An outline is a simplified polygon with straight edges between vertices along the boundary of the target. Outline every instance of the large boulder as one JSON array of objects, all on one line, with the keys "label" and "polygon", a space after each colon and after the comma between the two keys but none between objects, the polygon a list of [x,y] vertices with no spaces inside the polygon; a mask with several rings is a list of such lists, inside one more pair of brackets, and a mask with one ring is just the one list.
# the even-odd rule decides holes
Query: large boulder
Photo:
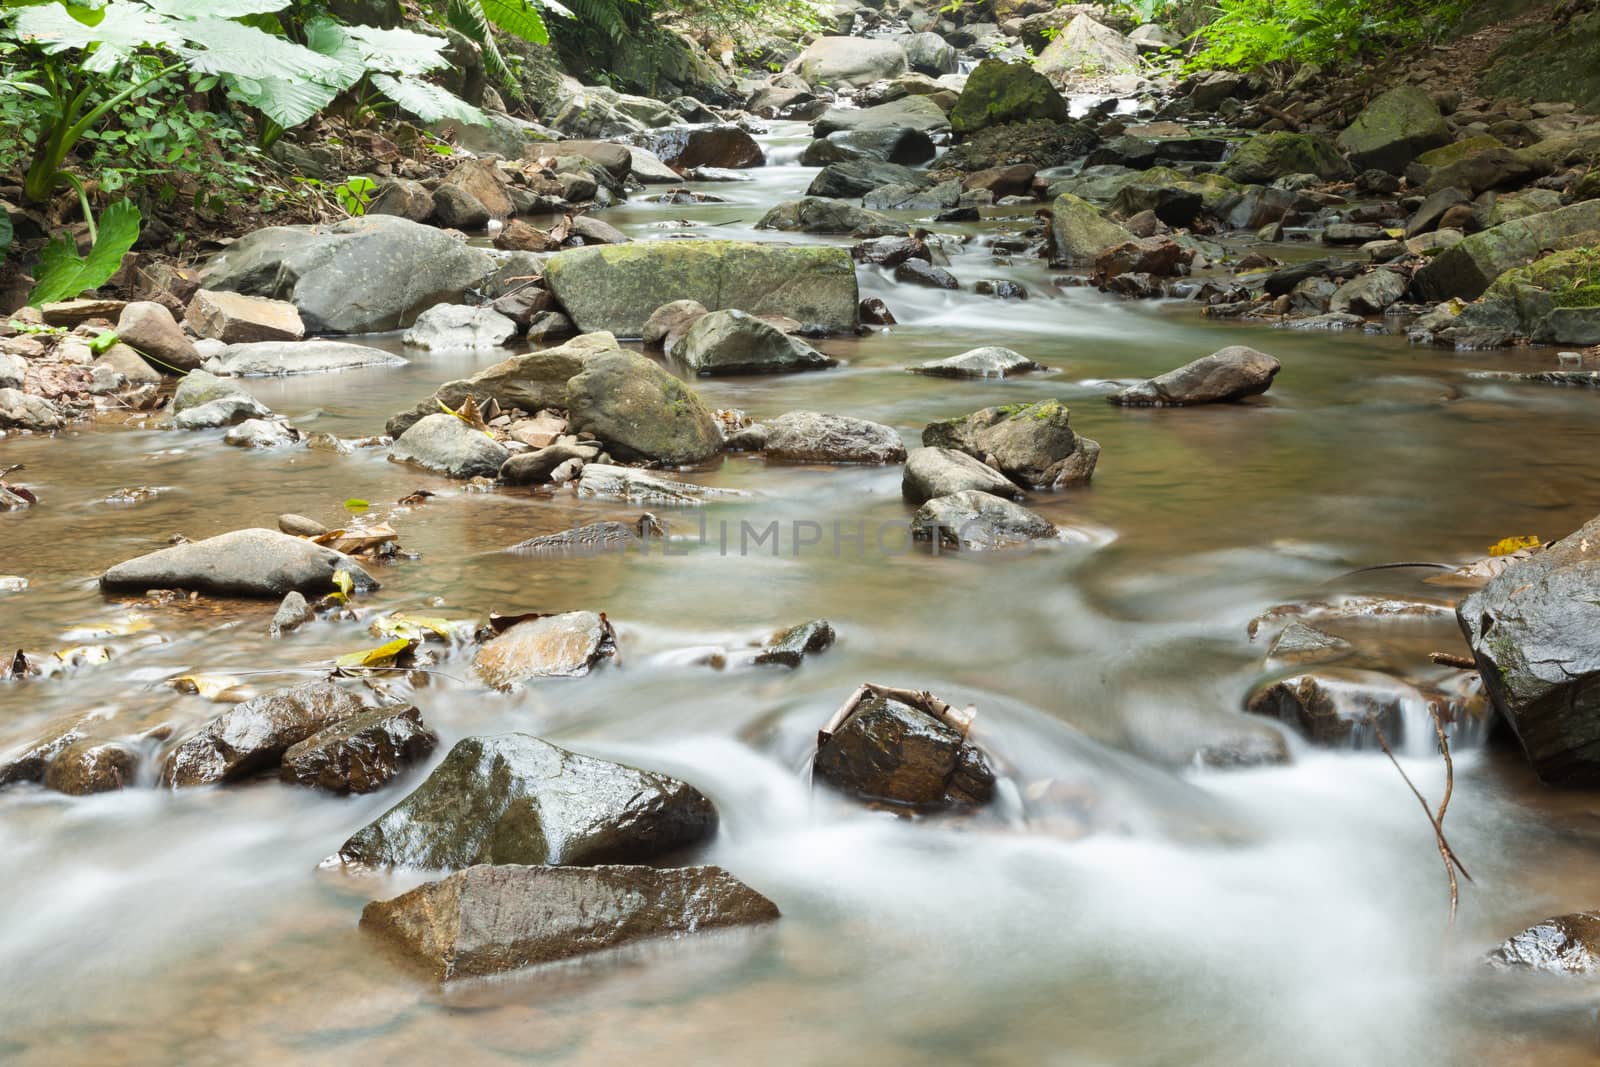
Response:
[{"label": "large boulder", "polygon": [[1152,379],[1126,388],[1107,397],[1111,403],[1123,406],[1180,406],[1237,401],[1267,391],[1282,365],[1276,358],[1245,346],[1233,345]]},{"label": "large boulder", "polygon": [[905,54],[908,66],[913,71],[935,77],[956,72],[958,64],[956,49],[941,36],[930,31],[910,34],[900,42]]},{"label": "large boulder", "polygon": [[183,377],[174,393],[171,408],[174,428],[190,430],[228,426],[253,418],[270,417],[271,411],[238,385],[201,370],[194,370]]},{"label": "large boulder", "polygon": [[389,419],[385,430],[390,436],[399,437],[420,419],[441,412],[441,406],[457,411],[470,396],[481,405],[493,400],[503,410],[518,408],[532,413],[547,408],[566,408],[568,403],[567,383],[584,368],[587,361],[595,354],[619,350],[616,339],[610,332],[600,331],[579,336],[557,347],[514,356],[488,367],[469,378],[447,382],[412,408]]},{"label": "large boulder", "polygon": [[379,585],[352,558],[322,546],[272,530],[258,528],[239,530],[198,541],[165,548],[113,566],[99,578],[102,591],[140,594],[150,589],[181,589],[220,596],[281,598],[291,591],[319,595],[333,591],[335,572],[347,571],[358,591],[376,589]]},{"label": "large boulder", "polygon": [[1065,122],[1069,117],[1068,104],[1048,79],[1024,62],[1009,63],[996,59],[985,59],[970,74],[949,117],[952,129],[959,136],[987,127],[1034,120]]},{"label": "large boulder", "polygon": [[670,777],[570,752],[525,733],[465,738],[457,743],[421,786],[379,818],[357,832],[341,846],[336,856],[344,863],[365,866],[456,870],[479,864],[547,864],[569,866],[647,862],[714,835],[718,816],[710,800],[690,785]]},{"label": "large boulder", "polygon": [[895,463],[904,461],[907,453],[899,434],[890,427],[868,420],[811,411],[794,411],[754,424],[737,433],[727,441],[729,450],[760,451],[769,460],[799,463]]},{"label": "large boulder", "polygon": [[511,454],[506,447],[453,413],[437,412],[422,418],[413,424],[393,442],[389,455],[394,461],[411,464],[455,478],[494,477]]},{"label": "large boulder", "polygon": [[1240,143],[1228,158],[1222,170],[1224,176],[1234,181],[1247,184],[1266,184],[1290,174],[1312,174],[1325,179],[1340,179],[1352,176],[1351,167],[1331,142],[1315,134],[1278,132],[1256,135]]},{"label": "large boulder", "polygon": [[484,207],[490,218],[504,220],[514,213],[508,182],[494,159],[478,158],[459,161],[444,179],[441,188],[459,189]]},{"label": "large boulder", "polygon": [[807,82],[816,87],[839,88],[855,88],[877,81],[895,77],[908,69],[907,54],[899,43],[887,40],[837,36],[824,36],[811,43],[800,55],[794,64],[796,72]]},{"label": "large boulder", "polygon": [[844,249],[812,246],[790,247],[737,241],[640,241],[625,245],[574,249],[553,255],[546,264],[546,283],[581,331],[607,330],[624,337],[639,337],[653,310],[672,300],[693,299],[710,310],[738,308],[755,315],[781,315],[838,332],[852,332],[857,324],[859,296],[854,267]]},{"label": "large boulder", "polygon": [[587,359],[581,371],[567,382],[569,425],[572,433],[590,432],[619,459],[654,460],[673,465],[700,463],[720,453],[722,446],[722,434],[715,417],[690,387],[655,363],[630,351],[617,350],[599,353]]},{"label": "large boulder", "polygon": [[1095,205],[1071,193],[1062,193],[1052,202],[1049,232],[1049,263],[1053,267],[1090,266],[1102,249],[1135,239],[1134,235],[1122,226],[1104,217]]},{"label": "large boulder", "polygon": [[382,349],[345,342],[321,340],[295,342],[269,341],[229,345],[221,354],[205,361],[205,372],[219,376],[277,376],[329,372],[369,366],[397,366],[407,364],[404,358]]},{"label": "large boulder", "polygon": [[375,215],[351,219],[329,225],[271,227],[251,233],[211,258],[201,273],[204,287],[286,300],[295,305],[309,333],[363,333],[390,330],[408,325],[424,310],[440,302],[459,303],[466,291],[483,285],[496,271],[496,261],[486,251],[466,245],[437,229],[394,216]]},{"label": "large boulder", "polygon": [[1034,68],[1058,86],[1068,85],[1080,79],[1137,73],[1141,67],[1137,46],[1115,30],[1098,22],[1086,13],[1080,13],[1060,32],[1056,35],[1034,61]]},{"label": "large boulder", "polygon": [[1600,522],[1600,517],[1531,558],[1514,563],[1458,605],[1457,618],[1470,646],[1491,701],[1518,737],[1537,776],[1548,784],[1591,787],[1600,782],[1600,650],[1600,628]]},{"label": "large boulder", "polygon": [[579,956],[650,938],[677,937],[719,928],[771,922],[780,916],[775,904],[717,866],[658,869],[646,866],[611,865],[584,869],[519,865],[495,866],[480,865],[417,887],[393,899],[368,903],[359,925],[395,945],[440,981],[483,977]]},{"label": "large boulder", "polygon": [[1054,488],[1091,479],[1100,451],[1098,443],[1080,436],[1069,427],[1069,409],[1059,401],[1046,401],[987,408],[961,418],[930,423],[921,435],[923,445],[959,450],[1008,476],[1019,484],[1029,488]]},{"label": "large boulder", "polygon": [[1021,504],[979,490],[964,490],[953,494],[928,500],[915,513],[912,523],[913,537],[917,540],[936,542],[942,548],[961,550],[983,550],[1013,547],[1035,541],[1055,539],[1059,533],[1054,524]]},{"label": "large boulder", "polygon": [[963,452],[951,448],[926,446],[910,450],[902,478],[902,496],[911,503],[919,505],[933,498],[942,497],[968,490],[974,490],[1008,498],[1018,495],[1016,486],[1001,473]]},{"label": "large boulder", "polygon": [[1451,143],[1451,133],[1432,95],[1420,86],[1402,85],[1375,97],[1339,136],[1337,142],[1357,170],[1377,169],[1398,175],[1421,153]]},{"label": "large boulder", "polygon": [[474,656],[473,665],[475,673],[488,684],[499,689],[508,689],[536,677],[584,677],[597,663],[615,654],[615,634],[604,616],[594,612],[576,611],[535,617],[515,624],[482,645]]},{"label": "large boulder", "polygon": [[690,371],[704,375],[769,373],[827,368],[836,365],[837,361],[823,354],[808,344],[741,310],[732,309],[710,312],[697,320],[670,353]]},{"label": "large boulder", "polygon": [[994,796],[995,776],[984,754],[957,730],[923,710],[886,696],[873,694],[866,697],[850,717],[820,742],[813,763],[813,778],[857,800],[927,811],[978,807],[988,803]]},{"label": "large boulder", "polygon": [[330,681],[318,681],[268,693],[238,704],[209,721],[201,730],[182,741],[167,757],[161,775],[162,785],[177,788],[233,781],[277,766],[289,748],[367,709],[359,698]]},{"label": "large boulder", "polygon": [[1420,268],[1413,278],[1411,292],[1417,300],[1433,303],[1453,298],[1474,299],[1483,293],[1502,273],[1536,260],[1543,252],[1594,244],[1600,227],[1600,200],[1592,200],[1505,223],[1473,235],[1440,253]]},{"label": "large boulder", "polygon": [[913,95],[865,108],[830,108],[813,122],[813,136],[824,138],[841,131],[909,129],[930,133],[951,129],[951,123],[944,110],[929,97]]}]

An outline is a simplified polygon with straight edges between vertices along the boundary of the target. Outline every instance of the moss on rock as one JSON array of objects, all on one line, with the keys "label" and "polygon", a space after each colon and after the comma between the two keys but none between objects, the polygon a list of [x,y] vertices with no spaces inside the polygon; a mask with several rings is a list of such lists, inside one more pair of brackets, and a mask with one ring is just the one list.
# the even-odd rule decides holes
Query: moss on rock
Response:
[{"label": "moss on rock", "polygon": [[953,129],[958,136],[994,126],[1037,120],[1062,122],[1068,119],[1068,104],[1048,80],[1025,63],[1008,63],[995,59],[984,59],[970,75],[949,117]]}]

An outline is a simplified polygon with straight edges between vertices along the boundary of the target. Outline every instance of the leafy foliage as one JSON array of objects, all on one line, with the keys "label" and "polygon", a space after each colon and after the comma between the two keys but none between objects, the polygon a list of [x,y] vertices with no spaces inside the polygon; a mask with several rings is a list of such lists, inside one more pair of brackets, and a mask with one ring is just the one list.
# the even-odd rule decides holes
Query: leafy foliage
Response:
[{"label": "leafy foliage", "polygon": [[131,249],[139,234],[141,217],[137,208],[128,200],[119,200],[107,207],[100,217],[96,240],[86,257],[78,257],[73,239],[65,235],[59,236],[47,245],[34,271],[37,284],[30,294],[29,303],[35,306],[55,301],[73,298],[83,291],[95,289],[106,283],[120,267],[124,256]]},{"label": "leafy foliage", "polygon": [[1206,46],[1191,58],[1191,66],[1254,70],[1274,64],[1296,63],[1345,64],[1376,52],[1399,49],[1437,36],[1458,20],[1465,6],[1464,0],[1217,0],[1214,18],[1195,35]]}]

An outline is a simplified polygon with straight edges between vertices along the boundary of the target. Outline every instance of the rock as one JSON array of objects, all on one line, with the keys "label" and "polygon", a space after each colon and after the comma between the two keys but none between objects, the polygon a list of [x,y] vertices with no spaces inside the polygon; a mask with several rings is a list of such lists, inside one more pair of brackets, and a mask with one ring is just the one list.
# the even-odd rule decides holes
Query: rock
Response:
[{"label": "rock", "polygon": [[438,191],[449,189],[460,190],[485,209],[489,218],[504,220],[514,214],[506,178],[502,175],[495,160],[484,158],[460,160],[444,179]]},{"label": "rock", "polygon": [[1378,268],[1344,283],[1330,298],[1329,310],[1335,312],[1350,312],[1360,315],[1379,315],[1403,297],[1409,282],[1406,276],[1400,272],[1383,268]]},{"label": "rock", "polygon": [[440,412],[423,417],[414,423],[394,441],[389,454],[392,460],[412,464],[456,478],[495,477],[511,453],[501,444],[455,415]]},{"label": "rock", "polygon": [[800,55],[794,65],[798,75],[813,86],[833,88],[856,88],[879,80],[892,78],[906,71],[908,66],[906,52],[897,42],[855,37],[825,36],[813,41]]},{"label": "rock", "polygon": [[125,306],[122,301],[95,297],[84,298],[46,303],[39,308],[40,315],[46,325],[70,329],[93,319],[117,320]]},{"label": "rock", "polygon": [[65,425],[65,420],[52,403],[41,397],[31,395],[12,388],[0,388],[0,429],[28,430],[35,432],[47,432],[59,429]]},{"label": "rock", "polygon": [[109,370],[129,385],[158,385],[162,380],[162,374],[148,363],[139,353],[127,345],[119,342],[107,349],[91,366],[91,372],[101,369]]},{"label": "rock", "polygon": [[1287,175],[1308,173],[1327,180],[1347,179],[1353,174],[1351,168],[1332,143],[1318,135],[1286,132],[1257,135],[1239,143],[1222,169],[1223,176],[1237,182],[1267,184]]},{"label": "rock", "polygon": [[979,807],[992,800],[996,778],[985,756],[960,733],[921,710],[882,696],[868,695],[853,714],[818,747],[813,763],[813,777],[852,798],[871,803],[884,803],[924,811]]},{"label": "rock", "polygon": [[389,178],[380,182],[378,190],[366,208],[366,215],[389,215],[401,217],[416,223],[425,223],[433,216],[434,204],[433,193],[419,182],[402,178]]},{"label": "rock", "polygon": [[[910,183],[897,183],[878,187],[865,195],[862,199],[863,206],[870,211],[943,211],[954,207],[960,202],[961,188],[958,181],[951,180],[929,187],[920,179]],[[940,215],[940,221],[952,221]],[[977,217],[974,208],[973,221]]]},{"label": "rock", "polygon": [[318,596],[334,590],[333,575],[341,569],[349,574],[356,590],[369,591],[379,586],[352,558],[327,548],[271,530],[257,528],[239,530],[162,549],[110,567],[99,579],[103,592],[141,593],[149,589],[181,589],[219,596],[280,598],[292,590]]},{"label": "rock", "polygon": [[1399,175],[1421,153],[1451,143],[1451,134],[1435,101],[1425,90],[1417,86],[1403,85],[1375,97],[1338,138],[1338,145],[1348,156],[1352,164],[1359,169],[1375,168]]},{"label": "rock", "polygon": [[699,463],[721,452],[722,437],[719,425],[709,409],[688,386],[655,363],[632,352],[617,350],[599,353],[586,361],[582,370],[567,383],[569,424],[573,433],[591,432],[614,456],[626,460],[655,460],[674,465]]},{"label": "rock", "polygon": [[503,464],[498,474],[499,480],[508,484],[541,484],[551,481],[554,471],[575,460],[580,466],[596,459],[600,450],[596,446],[555,443],[533,452],[526,452],[513,455]]},{"label": "rock", "polygon": [[653,152],[645,148],[629,145],[628,150],[631,157],[631,175],[642,184],[678,184],[682,182],[682,177]]},{"label": "rock", "polygon": [[76,740],[60,750],[50,761],[42,776],[45,788],[67,795],[82,796],[122,789],[133,782],[139,762],[138,753],[130,746],[119,741]]},{"label": "rock", "polygon": [[817,175],[806,190],[806,196],[842,198],[858,198],[881,186],[898,183],[919,187],[925,186],[927,181],[924,175],[907,167],[868,158],[826,165]]},{"label": "rock", "polygon": [[[194,430],[233,426],[248,420],[269,418],[272,414],[269,409],[241,391],[225,395],[187,408],[174,416],[172,424],[175,429]],[[193,371],[188,377],[206,372]]]},{"label": "rock", "polygon": [[863,419],[808,411],[795,411],[751,426],[735,434],[727,443],[731,450],[761,451],[769,461],[805,463],[896,463],[905,461],[906,449],[898,434],[890,427]]},{"label": "rock", "polygon": [[360,367],[404,365],[407,361],[403,358],[381,349],[350,343],[318,339],[298,342],[268,341],[230,345],[218,356],[205,360],[206,373],[222,376],[275,376],[338,371]]},{"label": "rock", "polygon": [[461,243],[439,230],[394,216],[376,215],[352,219],[330,225],[273,227],[251,233],[212,258],[201,273],[206,288],[288,300],[295,305],[309,333],[364,333],[396,329],[409,324],[423,310],[441,302],[458,303],[467,290],[481,287],[496,271],[496,262],[487,252]]},{"label": "rock", "polygon": [[920,259],[909,259],[895,266],[893,273],[894,280],[899,283],[917,285],[921,287],[948,290],[956,290],[960,288],[959,282],[949,271]]},{"label": "rock", "polygon": [[1024,196],[1029,193],[1037,169],[1034,165],[1025,163],[987,169],[967,174],[962,180],[962,187],[969,192],[987,190],[998,200],[1010,196]]},{"label": "rock", "polygon": [[303,595],[297,591],[292,591],[285,595],[276,612],[270,625],[269,632],[272,636],[282,636],[315,619],[315,613]]},{"label": "rock", "polygon": [[1422,187],[1422,193],[1429,194],[1448,187],[1459,187],[1474,196],[1490,190],[1515,188],[1549,173],[1552,166],[1524,152],[1501,148],[1490,148],[1473,153],[1445,166],[1432,169]]},{"label": "rock", "polygon": [[602,660],[615,655],[615,635],[604,616],[591,612],[578,611],[543,616],[516,624],[483,645],[474,658],[474,671],[488,684],[496,688],[507,689],[533,678],[554,677],[581,677]]},{"label": "rock", "polygon": [[632,240],[614,227],[600,219],[587,215],[573,216],[571,225],[572,233],[582,239],[583,245],[618,245],[628,243]]},{"label": "rock", "polygon": [[1334,246],[1345,246],[1362,245],[1385,238],[1385,232],[1382,227],[1370,224],[1334,223],[1325,227],[1322,233],[1322,243]]},{"label": "rock", "polygon": [[808,197],[797,200],[780,202],[768,211],[756,224],[756,228],[816,234],[852,234],[856,236],[881,236],[903,232],[905,227],[884,215],[859,208],[840,200]]},{"label": "rock", "polygon": [[1111,203],[1112,209],[1129,218],[1143,211],[1153,211],[1161,221],[1176,227],[1192,226],[1206,208],[1207,188],[1198,181],[1166,168],[1156,167],[1140,173],[1121,184]]},{"label": "rock", "polygon": [[926,541],[936,541],[942,548],[980,550],[1008,547],[1058,536],[1056,527],[1041,516],[1016,502],[977,490],[966,490],[928,500],[914,514],[912,525],[914,539]]},{"label": "rock", "polygon": [[539,866],[475,866],[436,882],[427,883],[389,901],[373,901],[362,911],[361,926],[400,946],[440,981],[486,976],[579,956],[649,938],[675,937],[713,929],[769,922],[779,917],[778,907],[719,867],[655,868],[640,866],[604,866],[586,869]]},{"label": "rock", "polygon": [[928,134],[951,129],[951,123],[944,110],[933,100],[924,96],[907,96],[896,100],[864,108],[843,108],[831,107],[815,120],[812,126],[814,137],[825,138],[842,131],[889,130],[911,129]]},{"label": "rock", "polygon": [[970,74],[949,117],[951,128],[959,136],[993,126],[1037,120],[1065,122],[1069,116],[1067,103],[1047,78],[1025,62],[1008,63],[997,59],[984,59]]},{"label": "rock", "polygon": [[1096,21],[1087,14],[1077,14],[1034,60],[1034,68],[1058,86],[1066,86],[1081,78],[1095,78],[1138,73],[1140,64],[1137,47],[1118,32]]},{"label": "rock", "polygon": [[[632,173],[637,151],[648,151],[631,145],[592,140],[571,139],[560,142],[544,143],[529,147],[527,153],[530,158],[545,158],[555,160],[571,157],[592,163],[597,171],[603,171],[613,187],[620,186]],[[672,182],[682,181],[681,177],[674,175]]]},{"label": "rock", "polygon": [[542,864],[584,866],[622,862],[648,862],[714,835],[718,816],[710,800],[689,785],[671,777],[573,753],[524,733],[463,738],[417,789],[342,845],[336,857],[344,863],[366,866],[456,870],[479,864]]},{"label": "rock", "polygon": [[499,348],[516,337],[518,327],[513,320],[487,307],[475,307],[457,304],[439,304],[423,312],[402,338],[408,346],[431,350],[457,350]]},{"label": "rock", "polygon": [[1275,358],[1245,346],[1233,345],[1152,379],[1124,389],[1108,397],[1111,403],[1123,406],[1179,406],[1237,401],[1266,391],[1281,368],[1280,362]]},{"label": "rock", "polygon": [[910,70],[936,77],[940,75],[955,73],[958,67],[956,50],[943,37],[931,32],[917,32],[900,40]]},{"label": "rock", "polygon": [[433,190],[433,218],[439,226],[460,231],[477,231],[486,227],[492,216],[488,208],[464,189],[450,185],[441,185]]},{"label": "rock", "polygon": [[530,252],[552,252],[560,249],[560,243],[546,231],[537,228],[523,220],[514,218],[509,221],[501,231],[494,236],[493,243],[497,249]]},{"label": "rock", "polygon": [[181,373],[198,368],[201,363],[201,357],[165,305],[152,301],[135,301],[125,305],[117,321],[116,332],[119,339],[149,357]]},{"label": "rock", "polygon": [[234,447],[257,448],[272,448],[287,447],[298,443],[303,438],[298,430],[280,421],[259,419],[248,419],[228,429],[223,442]]},{"label": "rock", "polygon": [[910,450],[902,480],[902,496],[912,504],[919,505],[931,499],[972,490],[1007,498],[1017,496],[1016,486],[999,472],[963,452],[951,448],[927,446]]},{"label": "rock", "polygon": [[1043,366],[1009,349],[997,346],[985,346],[945,359],[926,362],[909,368],[915,373],[940,377],[969,378],[1003,378],[1033,371],[1044,370]]},{"label": "rock", "polygon": [[1090,266],[1103,248],[1133,240],[1133,235],[1123,227],[1103,217],[1094,205],[1075,195],[1066,192],[1056,197],[1052,205],[1049,232],[1049,262],[1052,267]]},{"label": "rock", "polygon": [[1511,937],[1486,957],[1490,964],[1501,968],[1570,975],[1588,975],[1600,970],[1600,913],[1580,912],[1546,919]]},{"label": "rock", "polygon": [[650,314],[642,329],[642,341],[647,346],[658,347],[670,352],[695,323],[708,313],[708,309],[697,300],[674,300],[662,305]]},{"label": "rock", "polygon": [[84,740],[87,735],[84,729],[85,717],[70,717],[53,723],[32,739],[0,755],[0,786],[23,782],[38,782],[43,780],[52,761],[69,747]]},{"label": "rock", "polygon": [[1024,487],[1042,489],[1086,482],[1092,477],[1101,446],[1076,434],[1069,425],[1070,410],[1057,400],[987,408],[961,418],[928,424],[922,435],[922,445],[961,451],[1002,473]]},{"label": "rock", "polygon": [[570,250],[551,256],[546,266],[546,284],[581,331],[608,330],[625,337],[638,337],[651,313],[670,300],[691,299],[714,311],[736,307],[756,316],[779,314],[837,332],[852,332],[857,324],[858,291],[854,268],[845,250],[831,247],[789,247],[741,242],[688,240],[636,242],[630,245]]},{"label": "rock", "polygon": [[1393,745],[1403,736],[1405,699],[1421,695],[1388,676],[1369,671],[1324,669],[1314,673],[1298,675],[1263,685],[1247,698],[1246,711],[1267,716],[1297,727],[1310,741],[1325,745],[1355,744],[1373,736],[1368,720],[1375,719]]},{"label": "rock", "polygon": [[1334,660],[1342,657],[1352,649],[1351,643],[1334,635],[1299,622],[1295,622],[1286,627],[1273,641],[1268,652],[1269,660],[1297,664]]},{"label": "rock", "polygon": [[1200,78],[1190,91],[1189,97],[1196,109],[1203,112],[1216,111],[1226,101],[1236,99],[1244,93],[1248,86],[1246,76],[1233,71],[1213,71]]},{"label": "rock", "polygon": [[835,640],[834,630],[826,620],[816,619],[782,630],[771,636],[756,655],[753,661],[758,665],[778,665],[794,668],[799,667],[806,655],[819,653],[832,646]]},{"label": "rock", "polygon": [[366,709],[360,699],[330,681],[317,681],[265,694],[238,704],[209,721],[201,730],[182,741],[167,757],[161,775],[162,786],[178,788],[234,781],[276,766],[290,747]]},{"label": "rock", "polygon": [[1600,200],[1592,200],[1506,223],[1468,237],[1424,264],[1413,277],[1411,291],[1415,299],[1425,302],[1438,302],[1455,297],[1470,300],[1480,296],[1502,273],[1530,262],[1547,251],[1593,244],[1593,231],[1600,231]]},{"label": "rock", "polygon": [[1260,186],[1251,186],[1244,191],[1227,215],[1228,224],[1236,229],[1260,230],[1264,226],[1281,222],[1295,207],[1298,200],[1297,194],[1280,188]]},{"label": "rock", "polygon": [[1468,203],[1470,198],[1465,191],[1454,187],[1447,187],[1438,190],[1426,197],[1409,218],[1404,230],[1405,237],[1409,239],[1433,229],[1446,212],[1460,204]]},{"label": "rock", "polygon": [[398,774],[405,766],[425,758],[437,745],[438,737],[423,724],[420,710],[411,705],[375,708],[353,714],[289,747],[283,754],[279,776],[282,780],[341,793],[372,793]]},{"label": "rock", "polygon": [[1152,23],[1146,23],[1137,27],[1127,35],[1130,42],[1134,43],[1141,53],[1154,52],[1177,48],[1182,45],[1182,38],[1163,27]]},{"label": "rock", "polygon": [[1125,274],[1147,274],[1157,277],[1170,276],[1179,272],[1179,267],[1187,267],[1196,254],[1192,248],[1186,248],[1169,238],[1160,236],[1136,238],[1102,249],[1095,258],[1095,269],[1091,279],[1098,285],[1104,286],[1113,279]]},{"label": "rock", "polygon": [[762,166],[765,160],[764,152],[751,134],[737,125],[722,123],[679,125],[635,135],[631,139],[649,149],[665,164],[681,172],[703,167],[738,169]]},{"label": "rock", "polygon": [[1458,605],[1457,615],[1492,703],[1517,735],[1539,780],[1556,786],[1591,786],[1600,781],[1600,700],[1593,682],[1600,673],[1600,648],[1592,638],[1600,621],[1600,570],[1593,561],[1600,552],[1600,519],[1596,519],[1542,552],[1509,566]]},{"label": "rock", "polygon": [[504,410],[519,408],[526,411],[568,407],[568,382],[583,370],[589,360],[597,354],[618,351],[618,345],[613,334],[605,331],[581,335],[560,346],[510,357],[468,378],[448,382],[411,409],[391,417],[385,430],[390,436],[399,437],[423,417],[441,413],[441,405],[457,411],[470,396],[480,405],[494,401]]},{"label": "rock", "polygon": [[592,462],[583,468],[577,491],[579,497],[623,500],[632,502],[699,505],[709,496],[732,492],[664,478],[639,469]]},{"label": "rock", "polygon": [[28,362],[20,356],[0,352],[0,389],[20,390],[24,383],[28,367]]},{"label": "rock", "polygon": [[185,312],[185,321],[199,336],[218,340],[230,345],[267,341],[299,341],[305,336],[305,327],[297,310],[288,302],[202,288],[194,294]]},{"label": "rock", "polygon": [[936,150],[931,138],[922,130],[907,128],[843,130],[813,141],[802,154],[799,162],[804,166],[821,166],[854,160],[872,160],[909,166],[925,163],[934,158]]},{"label": "rock", "polygon": [[837,361],[764,321],[739,310],[723,310],[707,313],[698,319],[670,353],[692,372],[705,375],[770,373],[824,368],[836,365]]}]

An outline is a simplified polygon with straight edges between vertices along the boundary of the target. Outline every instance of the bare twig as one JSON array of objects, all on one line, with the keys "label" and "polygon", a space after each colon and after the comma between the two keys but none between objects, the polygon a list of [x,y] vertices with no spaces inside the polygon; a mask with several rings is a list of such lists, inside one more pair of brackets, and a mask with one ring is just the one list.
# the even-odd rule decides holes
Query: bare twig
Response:
[{"label": "bare twig", "polygon": [[1441,651],[1430,652],[1430,659],[1434,664],[1468,670],[1476,668],[1476,662],[1472,657]]},{"label": "bare twig", "polygon": [[818,747],[826,744],[856,713],[864,701],[870,696],[896,701],[917,708],[955,731],[965,738],[970,729],[976,713],[973,707],[958,709],[938,698],[930,692],[878,685],[874,683],[862,683],[834,714],[818,734]]},{"label": "bare twig", "polygon": [[1430,702],[1429,708],[1446,765],[1446,782],[1444,794],[1436,815],[1396,758],[1374,713],[1369,715],[1368,719],[1384,752],[1421,805],[1434,831],[1437,846],[1447,874],[1450,893],[1450,923],[1454,923],[1457,914],[1459,897],[1456,870],[1469,882],[1474,881],[1448,842],[1442,829],[1442,823],[1453,789],[1453,765],[1444,728],[1435,705]]}]

